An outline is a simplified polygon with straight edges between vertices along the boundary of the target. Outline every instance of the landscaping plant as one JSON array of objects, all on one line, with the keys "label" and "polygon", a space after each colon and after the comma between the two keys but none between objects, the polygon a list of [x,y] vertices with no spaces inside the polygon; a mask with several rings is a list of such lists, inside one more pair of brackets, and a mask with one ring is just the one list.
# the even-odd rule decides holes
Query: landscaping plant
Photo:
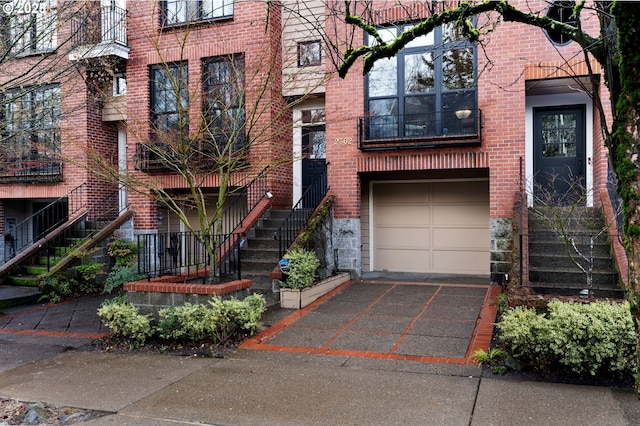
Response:
[{"label": "landscaping plant", "polygon": [[633,377],[635,366],[635,334],[628,303],[594,302],[586,304],[573,302],[551,301],[546,312],[538,312],[531,308],[517,307],[504,313],[497,326],[499,330],[499,338],[506,351],[523,365],[529,365],[541,372],[549,374],[566,374],[582,376],[595,376],[629,378]]},{"label": "landscaping plant", "polygon": [[156,336],[161,339],[169,341],[195,342],[204,340],[208,340],[217,345],[223,345],[228,342],[236,341],[255,333],[260,325],[260,321],[266,305],[264,297],[254,293],[242,300],[213,298],[208,304],[193,304],[189,303],[160,310],[158,325],[152,326],[150,315],[141,315],[133,305],[127,302],[125,297],[120,297],[104,302],[98,312],[103,321],[111,330],[114,336],[132,340],[141,344],[149,337]]},{"label": "landscaping plant", "polygon": [[299,289],[303,289],[312,285],[315,280],[315,273],[320,264],[320,263],[314,252],[299,248],[295,248],[283,256],[285,257],[283,258],[289,261],[289,271],[285,281],[280,281],[280,286],[284,288]]}]

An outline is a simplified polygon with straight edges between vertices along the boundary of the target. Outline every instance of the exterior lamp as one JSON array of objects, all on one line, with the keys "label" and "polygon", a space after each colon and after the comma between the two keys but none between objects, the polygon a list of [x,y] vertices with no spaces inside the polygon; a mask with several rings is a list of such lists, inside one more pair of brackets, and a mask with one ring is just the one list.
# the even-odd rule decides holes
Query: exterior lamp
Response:
[{"label": "exterior lamp", "polygon": [[472,111],[469,109],[463,109],[455,111],[455,114],[457,118],[462,120],[467,118],[471,115]]}]

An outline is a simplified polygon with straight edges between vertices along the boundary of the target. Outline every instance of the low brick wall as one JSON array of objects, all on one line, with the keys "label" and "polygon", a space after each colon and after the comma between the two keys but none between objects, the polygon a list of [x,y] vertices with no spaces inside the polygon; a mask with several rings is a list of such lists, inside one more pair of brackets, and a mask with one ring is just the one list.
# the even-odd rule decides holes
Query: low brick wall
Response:
[{"label": "low brick wall", "polygon": [[125,284],[124,288],[127,293],[127,299],[143,314],[150,313],[157,317],[157,313],[161,309],[183,304],[187,302],[194,304],[205,304],[215,296],[222,298],[243,298],[248,295],[251,284],[251,280],[238,280],[222,284],[196,284],[163,282],[142,280]]}]

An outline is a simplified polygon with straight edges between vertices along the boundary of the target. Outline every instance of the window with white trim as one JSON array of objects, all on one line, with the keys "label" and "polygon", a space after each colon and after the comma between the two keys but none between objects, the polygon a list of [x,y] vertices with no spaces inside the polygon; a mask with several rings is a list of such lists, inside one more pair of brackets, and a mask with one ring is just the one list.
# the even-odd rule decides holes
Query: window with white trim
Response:
[{"label": "window with white trim", "polygon": [[177,25],[195,21],[203,20],[229,18],[233,16],[234,12],[234,0],[166,0],[161,2],[162,21],[163,25]]}]

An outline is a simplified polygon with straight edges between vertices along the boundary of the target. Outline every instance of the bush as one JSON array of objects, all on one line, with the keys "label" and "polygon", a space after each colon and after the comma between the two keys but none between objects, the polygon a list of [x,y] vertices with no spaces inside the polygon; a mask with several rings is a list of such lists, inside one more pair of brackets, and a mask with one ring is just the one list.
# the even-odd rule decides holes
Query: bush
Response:
[{"label": "bush", "polygon": [[312,285],[315,280],[315,273],[320,264],[314,252],[298,248],[295,248],[286,254],[283,258],[289,261],[289,270],[286,281],[280,283],[280,287],[295,289],[303,289]]},{"label": "bush", "polygon": [[129,241],[118,239],[114,239],[108,246],[108,254],[115,259],[116,266],[125,266],[131,264],[137,255],[137,244],[133,241]]},{"label": "bush", "polygon": [[212,336],[214,332],[216,321],[213,311],[205,305],[199,304],[192,304],[188,302],[182,305],[163,309],[159,311],[160,320],[157,328],[159,336],[164,339],[187,340],[191,340],[195,341],[204,339]]},{"label": "bush", "polygon": [[115,336],[136,340],[141,344],[148,337],[156,333],[161,338],[167,340],[197,341],[211,339],[214,344],[223,344],[254,334],[257,330],[266,305],[265,297],[255,294],[249,296],[242,300],[232,299],[226,301],[216,297],[206,305],[186,303],[182,305],[163,309],[159,311],[160,319],[156,328],[151,327],[149,316],[140,315],[135,307],[123,298],[117,298],[112,302],[105,302],[98,311],[99,315]]},{"label": "bush", "polygon": [[634,375],[636,342],[634,329],[628,303],[617,304],[606,302],[595,302],[587,304],[553,301],[549,303],[547,313],[537,313],[531,308],[518,307],[506,312],[498,324],[500,341],[511,355],[522,363],[527,364],[547,373],[568,373],[580,375],[616,375],[623,378]]},{"label": "bush", "polygon": [[141,344],[149,337],[153,334],[150,319],[150,315],[144,315],[140,314],[134,305],[128,302],[123,298],[117,298],[110,301],[105,301],[98,310],[98,314],[102,319],[103,323],[110,329],[113,335],[133,340]]},{"label": "bush", "polygon": [[116,265],[111,270],[107,276],[104,285],[104,293],[110,293],[117,288],[126,283],[140,280],[145,276],[138,273],[136,264],[119,265],[116,261]]},{"label": "bush", "polygon": [[230,340],[248,335],[253,335],[259,327],[261,318],[266,305],[266,300],[260,295],[254,294],[247,297],[243,300],[232,299],[228,300],[222,300],[218,298],[213,299],[210,303],[211,309],[216,322],[213,335],[214,341],[218,344],[223,344]]}]

